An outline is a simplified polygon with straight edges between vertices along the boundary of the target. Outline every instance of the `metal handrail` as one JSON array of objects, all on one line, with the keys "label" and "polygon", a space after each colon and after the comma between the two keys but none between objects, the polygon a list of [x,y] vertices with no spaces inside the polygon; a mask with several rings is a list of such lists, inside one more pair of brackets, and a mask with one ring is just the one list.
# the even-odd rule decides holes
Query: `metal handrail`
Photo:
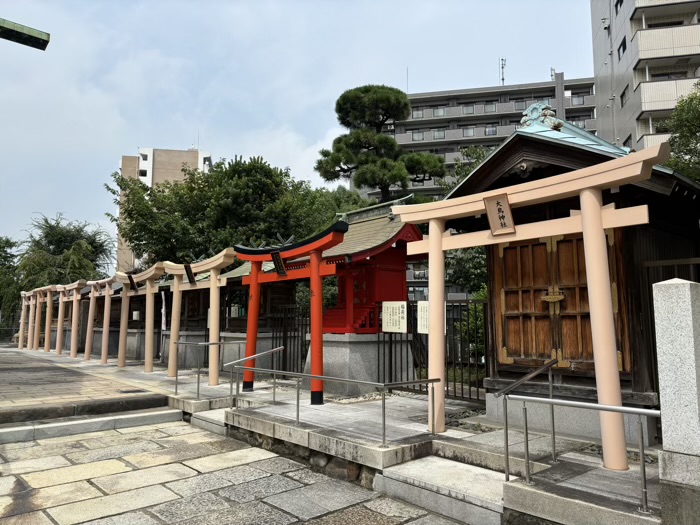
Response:
[{"label": "metal handrail", "polygon": [[[526,402],[550,405],[550,407],[561,406],[634,415],[638,416],[639,449],[641,484],[641,505],[639,511],[647,514],[651,513],[648,506],[648,496],[646,474],[644,438],[642,417],[661,417],[660,410],[599,404],[559,399],[551,399],[511,394],[505,395],[504,399],[510,399],[514,401],[523,401],[523,410],[525,461],[526,482],[531,484],[530,475],[530,465],[528,441],[527,410]],[[506,467],[508,464],[508,426],[506,417],[505,424],[506,456]],[[508,468],[506,469],[506,482],[509,478]]]},{"label": "metal handrail", "polygon": [[386,391],[392,388],[417,384],[431,384],[431,414],[432,418],[431,433],[435,436],[435,408],[434,404],[435,394],[435,383],[442,381],[438,378],[423,379],[386,383],[382,383],[343,378],[294,372],[282,372],[274,370],[252,367],[245,367],[235,366],[234,368],[267,373],[282,373],[287,376],[296,378],[296,425],[299,425],[300,401],[300,379],[306,378],[331,382],[358,384],[380,388],[382,397],[382,448],[386,448]]},{"label": "metal handrail", "polygon": [[517,380],[513,383],[505,387],[501,390],[495,393],[494,396],[497,398],[509,392],[543,372],[550,369],[558,363],[558,359],[552,359],[533,371],[524,376]]},{"label": "metal handrail", "polygon": [[[192,346],[201,347],[197,349],[205,350],[205,347],[217,345],[222,346],[232,344],[238,344],[239,346],[244,343],[237,341],[211,342],[181,341],[175,341],[176,355],[174,356],[175,362],[175,395],[178,395],[179,371],[178,355],[179,353],[179,346]],[[201,369],[202,363],[198,360],[197,369],[197,384],[196,399],[200,400],[200,387]]]},{"label": "metal handrail", "polygon": [[[505,479],[509,482],[509,447],[507,430],[508,426],[508,411],[507,402],[509,397],[508,393],[543,372],[548,371],[549,398],[553,400],[553,386],[552,367],[558,363],[558,359],[555,358],[517,380],[494,394],[495,398],[503,396],[503,406],[504,422],[506,429],[504,438],[505,464]],[[553,404],[550,409],[551,444],[552,462],[557,463],[556,456],[555,433],[554,410]],[[526,442],[525,446],[526,450],[528,446]]]},{"label": "metal handrail", "polygon": [[[241,358],[225,364],[221,367],[223,368],[243,362],[249,361],[265,355],[284,351],[284,347],[282,346],[256,354],[252,356]],[[230,408],[234,409],[233,382],[233,377],[234,369],[236,369],[236,398],[238,398],[240,389],[240,372],[237,367],[233,366],[230,371],[231,375],[230,380]],[[276,374],[273,373],[273,404],[276,404]]]}]

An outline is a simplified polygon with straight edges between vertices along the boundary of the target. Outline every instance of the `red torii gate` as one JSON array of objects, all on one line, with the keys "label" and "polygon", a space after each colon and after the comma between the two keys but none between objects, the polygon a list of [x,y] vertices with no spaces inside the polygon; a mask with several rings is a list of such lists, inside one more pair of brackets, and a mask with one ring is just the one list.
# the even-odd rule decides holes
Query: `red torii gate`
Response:
[{"label": "red torii gate", "polygon": [[[311,311],[310,321],[311,329],[311,341],[310,350],[312,375],[323,375],[323,297],[322,278],[336,274],[336,264],[321,264],[323,251],[333,247],[341,243],[348,228],[347,222],[340,221],[312,237],[290,245],[268,248],[253,248],[238,246],[233,247],[239,260],[251,262],[251,274],[243,278],[243,284],[249,286],[249,297],[246,342],[246,357],[253,357],[256,353],[258,330],[258,319],[260,308],[260,288],[262,283],[277,282],[306,279],[310,279]],[[323,382],[319,380],[311,380],[311,405],[323,404]],[[254,372],[246,370],[244,374],[243,391],[253,391]],[[286,263],[306,256],[310,259],[301,267],[287,270]],[[262,262],[274,262],[276,272],[265,274],[261,272]],[[250,360],[244,365],[248,368],[255,367],[255,360]]]}]

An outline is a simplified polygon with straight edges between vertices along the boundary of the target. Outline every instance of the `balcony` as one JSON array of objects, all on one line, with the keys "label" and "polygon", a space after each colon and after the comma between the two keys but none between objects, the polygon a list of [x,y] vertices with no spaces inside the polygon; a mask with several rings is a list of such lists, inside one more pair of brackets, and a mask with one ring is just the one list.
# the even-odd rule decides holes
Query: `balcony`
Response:
[{"label": "balcony", "polygon": [[674,4],[683,4],[687,3],[687,0],[635,0],[635,8],[660,7],[669,5]]},{"label": "balcony", "polygon": [[565,97],[565,108],[590,107],[595,107],[595,95],[573,95],[570,97]]},{"label": "balcony", "polygon": [[674,57],[680,57],[690,55],[700,54],[700,24],[640,30],[634,35],[633,39],[636,43],[638,50],[638,60],[650,60],[659,58]]},{"label": "balcony", "polygon": [[677,101],[681,96],[687,96],[693,90],[694,84],[699,80],[696,78],[685,79],[647,82],[640,83],[642,107],[642,113],[646,112],[667,110],[671,110],[675,108]]},{"label": "balcony", "polygon": [[494,138],[504,138],[513,133],[516,129],[516,125],[490,126],[482,126],[472,127],[473,135],[464,136],[464,128],[441,130],[436,134],[432,130],[428,129],[412,132],[396,134],[395,138],[398,144],[410,144],[456,142],[470,142],[475,139]]},{"label": "balcony", "polygon": [[659,144],[668,141],[670,137],[670,133],[659,133],[653,134],[643,135],[637,143],[636,149],[639,150],[658,145]]}]

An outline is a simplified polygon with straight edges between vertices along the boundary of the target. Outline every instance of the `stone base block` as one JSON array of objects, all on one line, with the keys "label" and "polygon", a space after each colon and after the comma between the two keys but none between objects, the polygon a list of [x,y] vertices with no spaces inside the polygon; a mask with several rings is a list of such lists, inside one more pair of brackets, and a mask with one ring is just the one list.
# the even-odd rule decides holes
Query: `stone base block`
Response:
[{"label": "stone base block", "polygon": [[[660,498],[663,503],[661,513],[662,522],[665,524],[684,525],[697,525],[700,518],[700,488],[691,486],[661,481],[661,487]],[[696,477],[698,473],[696,469],[695,473]]]},{"label": "stone base block", "polygon": [[[601,436],[599,412],[584,409],[556,406],[555,411],[555,433],[578,438],[600,440]],[[528,403],[528,428],[533,431],[549,433],[551,427],[549,406],[544,404]],[[503,426],[503,398],[496,399],[490,392],[486,396],[486,420]],[[638,421],[638,416],[624,414],[624,419],[626,439],[629,446],[638,446],[639,442]],[[519,427],[523,426],[522,403],[518,402],[510,402],[508,408],[508,420],[510,425]],[[645,445],[652,445],[657,443],[656,432],[656,418],[644,418],[644,437]]]},{"label": "stone base block", "polygon": [[700,457],[696,456],[667,451],[659,451],[659,478],[663,481],[667,481],[679,484],[693,486],[700,491]]},{"label": "stone base block", "polygon": [[[324,375],[328,376],[372,382],[394,382],[415,379],[415,367],[409,367],[404,363],[391,362],[388,352],[380,351],[376,334],[324,334]],[[325,393],[347,396],[358,396],[376,391],[375,387],[329,381],[324,384]],[[311,367],[311,357],[309,352],[305,366],[304,373],[310,373]],[[410,350],[395,348],[395,354],[410,355]],[[302,383],[305,390],[310,388],[309,381],[305,379]],[[410,342],[394,342],[395,345],[406,345]]]}]

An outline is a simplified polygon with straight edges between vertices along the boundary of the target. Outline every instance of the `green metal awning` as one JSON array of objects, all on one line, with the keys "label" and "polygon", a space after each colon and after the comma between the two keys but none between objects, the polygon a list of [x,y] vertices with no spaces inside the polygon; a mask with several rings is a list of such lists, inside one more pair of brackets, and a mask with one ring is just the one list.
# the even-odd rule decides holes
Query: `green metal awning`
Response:
[{"label": "green metal awning", "polygon": [[50,40],[50,34],[45,32],[41,31],[16,23],[0,18],[0,38],[41,50],[46,50]]}]

